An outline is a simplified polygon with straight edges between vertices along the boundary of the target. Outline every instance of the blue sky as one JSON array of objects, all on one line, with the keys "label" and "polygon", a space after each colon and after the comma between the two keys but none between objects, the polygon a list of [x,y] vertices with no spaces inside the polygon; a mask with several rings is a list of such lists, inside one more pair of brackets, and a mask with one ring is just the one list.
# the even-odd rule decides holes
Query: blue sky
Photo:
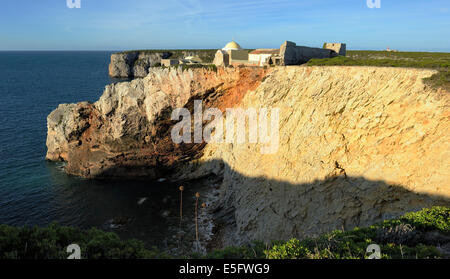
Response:
[{"label": "blue sky", "polygon": [[383,49],[387,47],[407,51],[450,51],[450,0],[381,0],[381,9],[368,9],[365,0],[224,0],[167,0],[163,1],[147,0],[81,0],[81,9],[68,9],[65,0],[0,0],[0,50],[106,50],[180,48],[221,48],[227,42],[233,39],[240,43],[243,48],[278,48],[283,41],[290,40],[300,45],[321,47],[324,42],[346,42],[349,49]]}]

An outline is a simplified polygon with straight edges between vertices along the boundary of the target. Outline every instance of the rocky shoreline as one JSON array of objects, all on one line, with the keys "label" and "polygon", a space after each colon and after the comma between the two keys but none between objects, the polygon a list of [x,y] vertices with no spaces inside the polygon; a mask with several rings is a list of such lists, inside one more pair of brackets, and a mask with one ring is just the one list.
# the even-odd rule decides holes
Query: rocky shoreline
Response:
[{"label": "rocky shoreline", "polygon": [[[396,217],[406,212],[436,205],[449,205],[450,151],[450,98],[448,92],[427,87],[421,79],[430,76],[436,71],[417,69],[365,67],[316,67],[295,66],[291,67],[260,68],[252,67],[184,70],[155,68],[144,78],[108,85],[97,103],[62,104],[48,116],[47,160],[67,162],[66,172],[89,178],[128,178],[157,179],[163,177],[179,181],[213,177],[219,186],[219,193],[211,197],[209,211],[215,223],[211,245],[215,247],[246,243],[255,240],[267,241],[312,236],[335,229],[349,229]],[[280,146],[277,154],[260,154],[260,144],[174,144],[170,137],[170,131],[175,122],[169,119],[171,111],[176,108],[186,108],[192,112],[195,99],[203,100],[205,108],[217,108],[222,111],[232,107],[280,107]]]}]

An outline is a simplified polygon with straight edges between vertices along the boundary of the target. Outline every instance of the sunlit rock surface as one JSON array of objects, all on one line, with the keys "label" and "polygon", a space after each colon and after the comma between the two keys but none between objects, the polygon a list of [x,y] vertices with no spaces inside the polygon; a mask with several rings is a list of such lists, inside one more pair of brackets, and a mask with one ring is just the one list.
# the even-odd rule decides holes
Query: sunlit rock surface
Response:
[{"label": "sunlit rock surface", "polygon": [[273,240],[317,234],[335,229],[344,229],[365,225],[406,212],[434,204],[449,204],[450,192],[450,96],[448,92],[427,88],[421,78],[431,76],[435,71],[402,68],[344,67],[280,67],[275,69],[256,90],[242,99],[241,107],[280,107],[280,140],[278,152],[270,155],[260,153],[261,144],[210,144],[205,148],[203,157],[194,164],[179,172],[187,177],[200,176],[213,172],[223,177],[222,194],[217,204],[218,208],[231,209],[226,220],[230,226],[235,226],[223,237],[231,244],[236,241],[255,239]]},{"label": "sunlit rock surface", "polygon": [[[428,88],[421,79],[431,76],[435,71],[419,69],[363,67],[316,67],[294,66],[270,68],[221,68],[217,72],[200,69],[186,71],[157,69],[144,78],[108,86],[99,101],[93,104],[84,103],[60,106],[48,116],[47,159],[67,161],[67,172],[86,177],[133,177],[152,178],[165,177],[176,180],[215,176],[216,186],[220,186],[220,194],[211,207],[218,229],[217,237],[223,245],[244,242],[254,239],[269,240],[309,236],[332,230],[365,225],[409,211],[436,204],[450,205],[450,92]],[[179,106],[192,110],[193,99],[203,99],[206,107],[216,107],[222,110],[232,107],[255,108],[280,108],[279,149],[273,154],[260,154],[261,144],[173,144],[170,138],[170,129],[175,122],[169,120],[171,111]]]}]

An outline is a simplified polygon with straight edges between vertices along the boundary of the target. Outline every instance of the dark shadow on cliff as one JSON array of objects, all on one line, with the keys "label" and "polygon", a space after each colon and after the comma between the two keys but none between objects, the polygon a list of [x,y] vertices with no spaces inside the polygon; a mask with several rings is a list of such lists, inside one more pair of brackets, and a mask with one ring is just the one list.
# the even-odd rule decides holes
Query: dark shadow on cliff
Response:
[{"label": "dark shadow on cliff", "polygon": [[[293,237],[301,238],[316,235],[338,229],[348,230],[356,227],[366,226],[382,220],[397,217],[406,212],[418,210],[436,205],[450,206],[450,199],[442,195],[417,193],[409,190],[401,185],[393,185],[380,180],[376,181],[369,180],[363,177],[353,177],[346,174],[344,168],[336,164],[336,172],[326,179],[305,183],[294,184],[284,181],[262,177],[248,177],[234,170],[225,162],[221,160],[214,160],[204,163],[181,168],[191,170],[180,173],[180,166],[164,174],[172,176],[171,179],[178,182],[187,181],[182,177],[188,177],[189,180],[198,179],[197,183],[203,183],[214,188],[220,187],[220,194],[213,200],[208,201],[209,212],[213,214],[215,225],[213,230],[215,236],[211,244],[215,247],[245,242],[256,239],[265,241],[276,240],[284,240]],[[108,173],[113,173],[115,169],[108,169]],[[203,198],[207,193],[201,193]]]}]

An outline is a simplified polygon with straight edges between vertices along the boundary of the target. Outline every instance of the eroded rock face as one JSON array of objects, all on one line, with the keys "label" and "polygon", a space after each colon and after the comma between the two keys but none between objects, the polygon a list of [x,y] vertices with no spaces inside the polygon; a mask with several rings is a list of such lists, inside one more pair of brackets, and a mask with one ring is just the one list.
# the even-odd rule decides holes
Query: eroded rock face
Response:
[{"label": "eroded rock face", "polygon": [[109,75],[114,78],[144,77],[149,73],[151,67],[155,66],[160,64],[161,60],[170,56],[169,52],[154,53],[136,52],[126,52],[124,53],[115,53],[111,55],[111,61],[109,67]]},{"label": "eroded rock face", "polygon": [[[221,194],[214,205],[215,219],[224,223],[223,245],[235,244],[257,239],[266,241],[309,236],[332,230],[366,225],[410,211],[432,205],[450,205],[450,96],[448,92],[429,88],[423,84],[422,78],[433,75],[433,70],[365,67],[296,67],[270,68],[219,68],[217,73],[200,69],[186,71],[162,69],[151,72],[146,78],[108,86],[99,101],[93,104],[84,103],[59,106],[48,118],[47,158],[51,160],[66,160],[68,172],[86,177],[134,177],[157,178],[161,176],[182,180],[215,175],[219,180]],[[261,154],[260,144],[173,144],[169,136],[173,122],[168,120],[173,108],[184,107],[192,110],[192,99],[203,99],[206,107],[230,108],[238,106],[244,108],[276,107],[280,109],[279,149],[275,154]]]},{"label": "eroded rock face", "polygon": [[92,109],[92,105],[86,102],[83,102],[78,104],[62,104],[49,115],[47,119],[47,125],[48,129],[47,138],[47,147],[48,145],[47,159],[54,161],[65,161],[68,157],[68,152],[71,148],[68,143],[77,144],[80,137],[90,126],[89,119]]},{"label": "eroded rock face", "polygon": [[[150,71],[154,69],[153,67],[161,65],[161,59],[172,57],[173,53],[169,51],[157,52],[133,51],[125,52],[115,53],[111,55],[111,60],[109,66],[109,73],[110,77],[115,78],[133,78],[146,77]],[[193,56],[197,55],[198,53],[194,51],[186,51],[188,50],[180,52],[182,57]]]},{"label": "eroded rock face", "polygon": [[180,174],[188,178],[213,173],[223,177],[222,194],[215,206],[228,214],[225,219],[234,230],[228,229],[223,242],[228,244],[255,239],[264,240],[284,239],[309,236],[332,230],[366,225],[410,211],[437,204],[450,204],[450,96],[448,92],[430,89],[423,84],[422,79],[435,73],[430,70],[364,67],[277,67],[252,94],[247,94],[240,103],[243,108],[280,107],[280,145],[277,153],[269,155],[260,153],[261,144],[209,144],[204,150],[203,157],[192,166],[180,170]]},{"label": "eroded rock face", "polygon": [[93,104],[85,103],[61,105],[48,116],[47,159],[67,161],[66,172],[85,177],[128,177],[152,179],[162,176],[177,163],[186,161],[201,155],[204,144],[174,144],[170,137],[170,129],[176,122],[170,120],[171,112],[176,108],[185,107],[192,110],[192,99],[204,100],[205,107],[212,106],[220,108],[222,104],[238,103],[248,90],[255,89],[268,71],[264,69],[220,69],[216,72],[203,69],[185,70],[156,68],[146,78],[108,85],[99,100]]}]

